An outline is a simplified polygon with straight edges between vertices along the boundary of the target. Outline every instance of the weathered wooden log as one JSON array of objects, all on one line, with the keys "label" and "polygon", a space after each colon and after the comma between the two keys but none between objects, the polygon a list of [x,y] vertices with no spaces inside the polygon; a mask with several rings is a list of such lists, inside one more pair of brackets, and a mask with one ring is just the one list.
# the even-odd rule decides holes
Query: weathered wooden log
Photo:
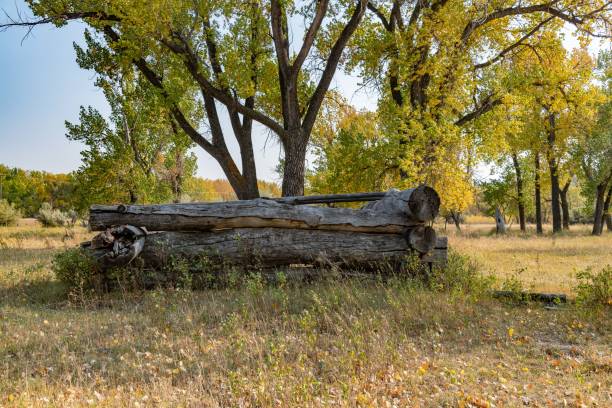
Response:
[{"label": "weathered wooden log", "polygon": [[294,196],[275,198],[267,198],[277,202],[295,205],[318,204],[328,204],[353,202],[376,201],[384,198],[388,192],[365,192],[361,193],[331,194],[302,196]]},{"label": "weathered wooden log", "polygon": [[92,241],[88,241],[81,244],[82,247],[90,250],[92,255],[103,269],[118,266],[124,266],[128,264],[138,257],[144,248],[146,237],[146,231],[134,226],[128,225],[110,228],[94,237]]},{"label": "weathered wooden log", "polygon": [[371,202],[362,208],[375,211],[380,213],[399,214],[405,214],[409,219],[424,222],[432,221],[438,215],[440,204],[440,199],[435,190],[429,187],[423,185],[413,189],[402,190],[392,189],[380,200]]},{"label": "weathered wooden log", "polygon": [[500,298],[506,298],[515,300],[530,301],[536,301],[555,304],[556,303],[567,303],[567,295],[565,294],[546,293],[530,292],[523,292],[505,291],[499,290],[493,292],[493,297]]},{"label": "weathered wooden log", "polygon": [[335,208],[294,205],[267,199],[261,199],[214,203],[193,203],[154,205],[129,205],[109,206],[95,205],[91,207],[89,224],[92,230],[104,230],[111,226],[128,224],[144,227],[150,231],[204,231],[234,228],[289,228],[294,229],[348,231],[357,232],[402,234],[410,227],[421,224],[432,219],[437,215],[440,203],[437,193],[429,187],[422,186],[415,189],[402,191],[392,190],[379,202],[379,206],[357,210],[346,208]]},{"label": "weathered wooden log", "polygon": [[[380,262],[402,262],[411,251],[410,243],[401,234],[364,234],[342,231],[330,231],[269,228],[245,228],[207,232],[162,232],[152,233],[147,236],[147,242],[140,256],[146,264],[155,267],[162,265],[172,256],[183,258],[193,258],[205,256],[216,262],[226,262],[243,265],[276,266],[295,264],[338,264],[353,265]],[[432,249],[425,256],[425,262],[442,262],[446,257],[446,239],[437,240],[432,230],[426,229],[416,234],[424,240],[433,239],[434,244],[428,244]]]}]

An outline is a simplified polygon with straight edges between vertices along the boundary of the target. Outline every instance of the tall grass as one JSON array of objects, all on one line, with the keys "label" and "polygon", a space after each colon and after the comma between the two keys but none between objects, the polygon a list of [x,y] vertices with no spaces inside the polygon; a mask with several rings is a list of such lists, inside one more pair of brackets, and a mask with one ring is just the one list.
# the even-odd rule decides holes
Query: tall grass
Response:
[{"label": "tall grass", "polygon": [[[612,338],[610,315],[582,315],[571,305],[549,310],[537,304],[508,304],[473,295],[474,284],[484,278],[475,265],[461,256],[451,256],[451,272],[445,276],[439,269],[427,280],[405,279],[326,278],[299,284],[281,277],[270,285],[256,273],[233,285],[202,291],[175,289],[129,292],[120,290],[104,295],[68,296],[49,268],[53,254],[89,236],[83,229],[73,241],[63,240],[62,231],[28,227],[30,231],[41,231],[40,238],[24,227],[0,228],[0,237],[9,243],[0,255],[0,406],[241,406],[248,407],[335,406],[513,406],[610,405]],[[482,237],[472,242],[489,241],[489,251],[501,243],[496,238]]]}]

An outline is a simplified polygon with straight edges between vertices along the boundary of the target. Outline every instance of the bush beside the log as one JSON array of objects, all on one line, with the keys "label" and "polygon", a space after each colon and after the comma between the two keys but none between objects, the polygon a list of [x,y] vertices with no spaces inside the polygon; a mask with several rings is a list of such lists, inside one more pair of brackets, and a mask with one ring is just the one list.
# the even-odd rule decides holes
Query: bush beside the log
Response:
[{"label": "bush beside the log", "polygon": [[341,272],[331,265],[324,271],[313,268],[311,274],[308,268],[286,268],[266,269],[253,265],[243,267],[225,263],[219,263],[203,255],[195,258],[185,258],[169,255],[162,266],[155,270],[143,267],[138,258],[127,267],[113,268],[102,271],[96,261],[87,251],[80,248],[74,248],[58,254],[53,261],[53,269],[58,279],[66,284],[71,291],[95,290],[99,292],[119,289],[126,290],[138,290],[165,287],[183,288],[189,290],[229,288],[239,287],[252,282],[254,276],[269,282],[285,282],[289,279],[298,277],[300,281],[315,278],[335,278],[341,275],[352,276],[352,275],[401,279],[416,278],[426,286],[435,291],[477,296],[491,290],[493,278],[481,276],[479,265],[469,258],[453,251],[449,255],[447,266],[435,265],[431,274],[424,273],[425,265],[415,256],[407,256],[403,266],[403,273],[397,273],[394,266],[384,262],[374,265],[363,275],[360,270],[345,270]]},{"label": "bush beside the log", "polygon": [[56,254],[52,262],[52,269],[58,279],[69,287],[70,290],[81,289],[79,290],[99,289],[100,278],[101,274],[95,259],[86,251],[78,246]]},{"label": "bush beside the log", "polygon": [[445,292],[462,295],[479,296],[491,292],[495,281],[495,277],[483,275],[481,266],[469,256],[462,255],[453,250],[449,249],[447,264],[441,265],[435,264],[432,275],[429,280],[429,285],[432,289]]}]

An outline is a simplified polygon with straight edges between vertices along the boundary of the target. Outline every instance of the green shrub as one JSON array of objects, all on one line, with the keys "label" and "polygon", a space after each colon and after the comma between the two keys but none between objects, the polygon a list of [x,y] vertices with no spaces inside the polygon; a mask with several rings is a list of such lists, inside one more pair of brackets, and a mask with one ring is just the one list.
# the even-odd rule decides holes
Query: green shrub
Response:
[{"label": "green shrub", "polygon": [[462,255],[455,251],[449,250],[447,263],[444,265],[435,265],[433,271],[429,278],[429,284],[432,289],[442,291],[447,291],[453,293],[479,295],[483,294],[492,290],[494,279],[492,276],[486,276],[482,274],[480,265],[468,256]]},{"label": "green shrub", "polygon": [[82,248],[72,248],[56,254],[52,262],[52,269],[58,279],[65,284],[72,290],[84,290],[93,289],[100,290],[103,278],[95,259]]},{"label": "green shrub", "polygon": [[577,295],[576,302],[579,306],[593,308],[612,307],[612,266],[608,265],[600,271],[594,274],[590,268],[576,274],[579,283],[574,289]]},{"label": "green shrub", "polygon": [[58,209],[53,209],[49,203],[43,203],[36,217],[40,221],[44,227],[52,227],[69,226],[71,223],[71,217],[64,213]]},{"label": "green shrub", "polygon": [[14,208],[13,204],[8,203],[8,201],[4,200],[0,200],[0,226],[6,226],[15,224],[21,216],[20,211]]}]

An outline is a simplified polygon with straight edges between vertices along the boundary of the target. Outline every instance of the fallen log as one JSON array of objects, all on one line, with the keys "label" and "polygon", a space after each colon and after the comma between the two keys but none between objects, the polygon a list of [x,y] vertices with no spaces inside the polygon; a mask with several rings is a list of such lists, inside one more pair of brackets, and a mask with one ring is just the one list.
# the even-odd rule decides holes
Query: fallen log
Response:
[{"label": "fallen log", "polygon": [[544,293],[532,292],[528,292],[518,291],[520,292],[499,290],[493,292],[493,297],[500,298],[505,298],[514,300],[529,301],[536,301],[555,304],[558,303],[567,303],[567,294]]},{"label": "fallen log", "polygon": [[337,265],[359,265],[386,262],[395,263],[404,262],[412,249],[425,262],[442,262],[446,259],[447,242],[445,237],[437,238],[432,228],[420,226],[409,230],[407,234],[364,234],[342,231],[330,231],[269,228],[247,228],[216,231],[182,232],[154,232],[144,236],[143,229],[131,226],[120,226],[97,235],[91,242],[83,244],[99,261],[103,269],[112,266],[126,265],[138,256],[145,266],[155,269],[161,268],[173,258],[186,259],[207,258],[216,265],[231,264],[266,267],[296,264]]},{"label": "fallen log", "polygon": [[[204,232],[162,232],[152,233],[147,236],[147,242],[140,256],[148,266],[155,267],[162,265],[172,256],[189,259],[204,256],[215,262],[228,262],[242,265],[267,266],[275,266],[297,264],[330,264],[353,265],[383,262],[403,262],[411,251],[410,240],[399,234],[359,234],[343,231],[314,231],[290,229],[268,228],[255,229],[249,228]],[[446,256],[446,239],[439,240],[428,226],[421,230],[415,231],[410,235],[419,236],[431,248],[425,256],[427,262],[442,261]]]},{"label": "fallen log", "polygon": [[403,214],[410,219],[422,222],[433,221],[438,214],[440,205],[440,199],[435,190],[429,187],[423,185],[413,189],[402,190],[392,189],[388,191],[382,199],[368,203],[364,208],[380,213],[399,214]]},{"label": "fallen log", "polygon": [[415,189],[401,191],[391,190],[379,201],[373,202],[374,206],[359,209],[319,207],[289,204],[296,196],[275,200],[261,199],[214,203],[194,203],[151,205],[95,205],[91,207],[89,225],[92,230],[101,231],[116,225],[132,225],[144,227],[150,231],[205,231],[235,228],[278,228],[356,232],[401,234],[406,232],[409,228],[431,220],[438,214],[440,201],[436,191],[424,185]]}]

